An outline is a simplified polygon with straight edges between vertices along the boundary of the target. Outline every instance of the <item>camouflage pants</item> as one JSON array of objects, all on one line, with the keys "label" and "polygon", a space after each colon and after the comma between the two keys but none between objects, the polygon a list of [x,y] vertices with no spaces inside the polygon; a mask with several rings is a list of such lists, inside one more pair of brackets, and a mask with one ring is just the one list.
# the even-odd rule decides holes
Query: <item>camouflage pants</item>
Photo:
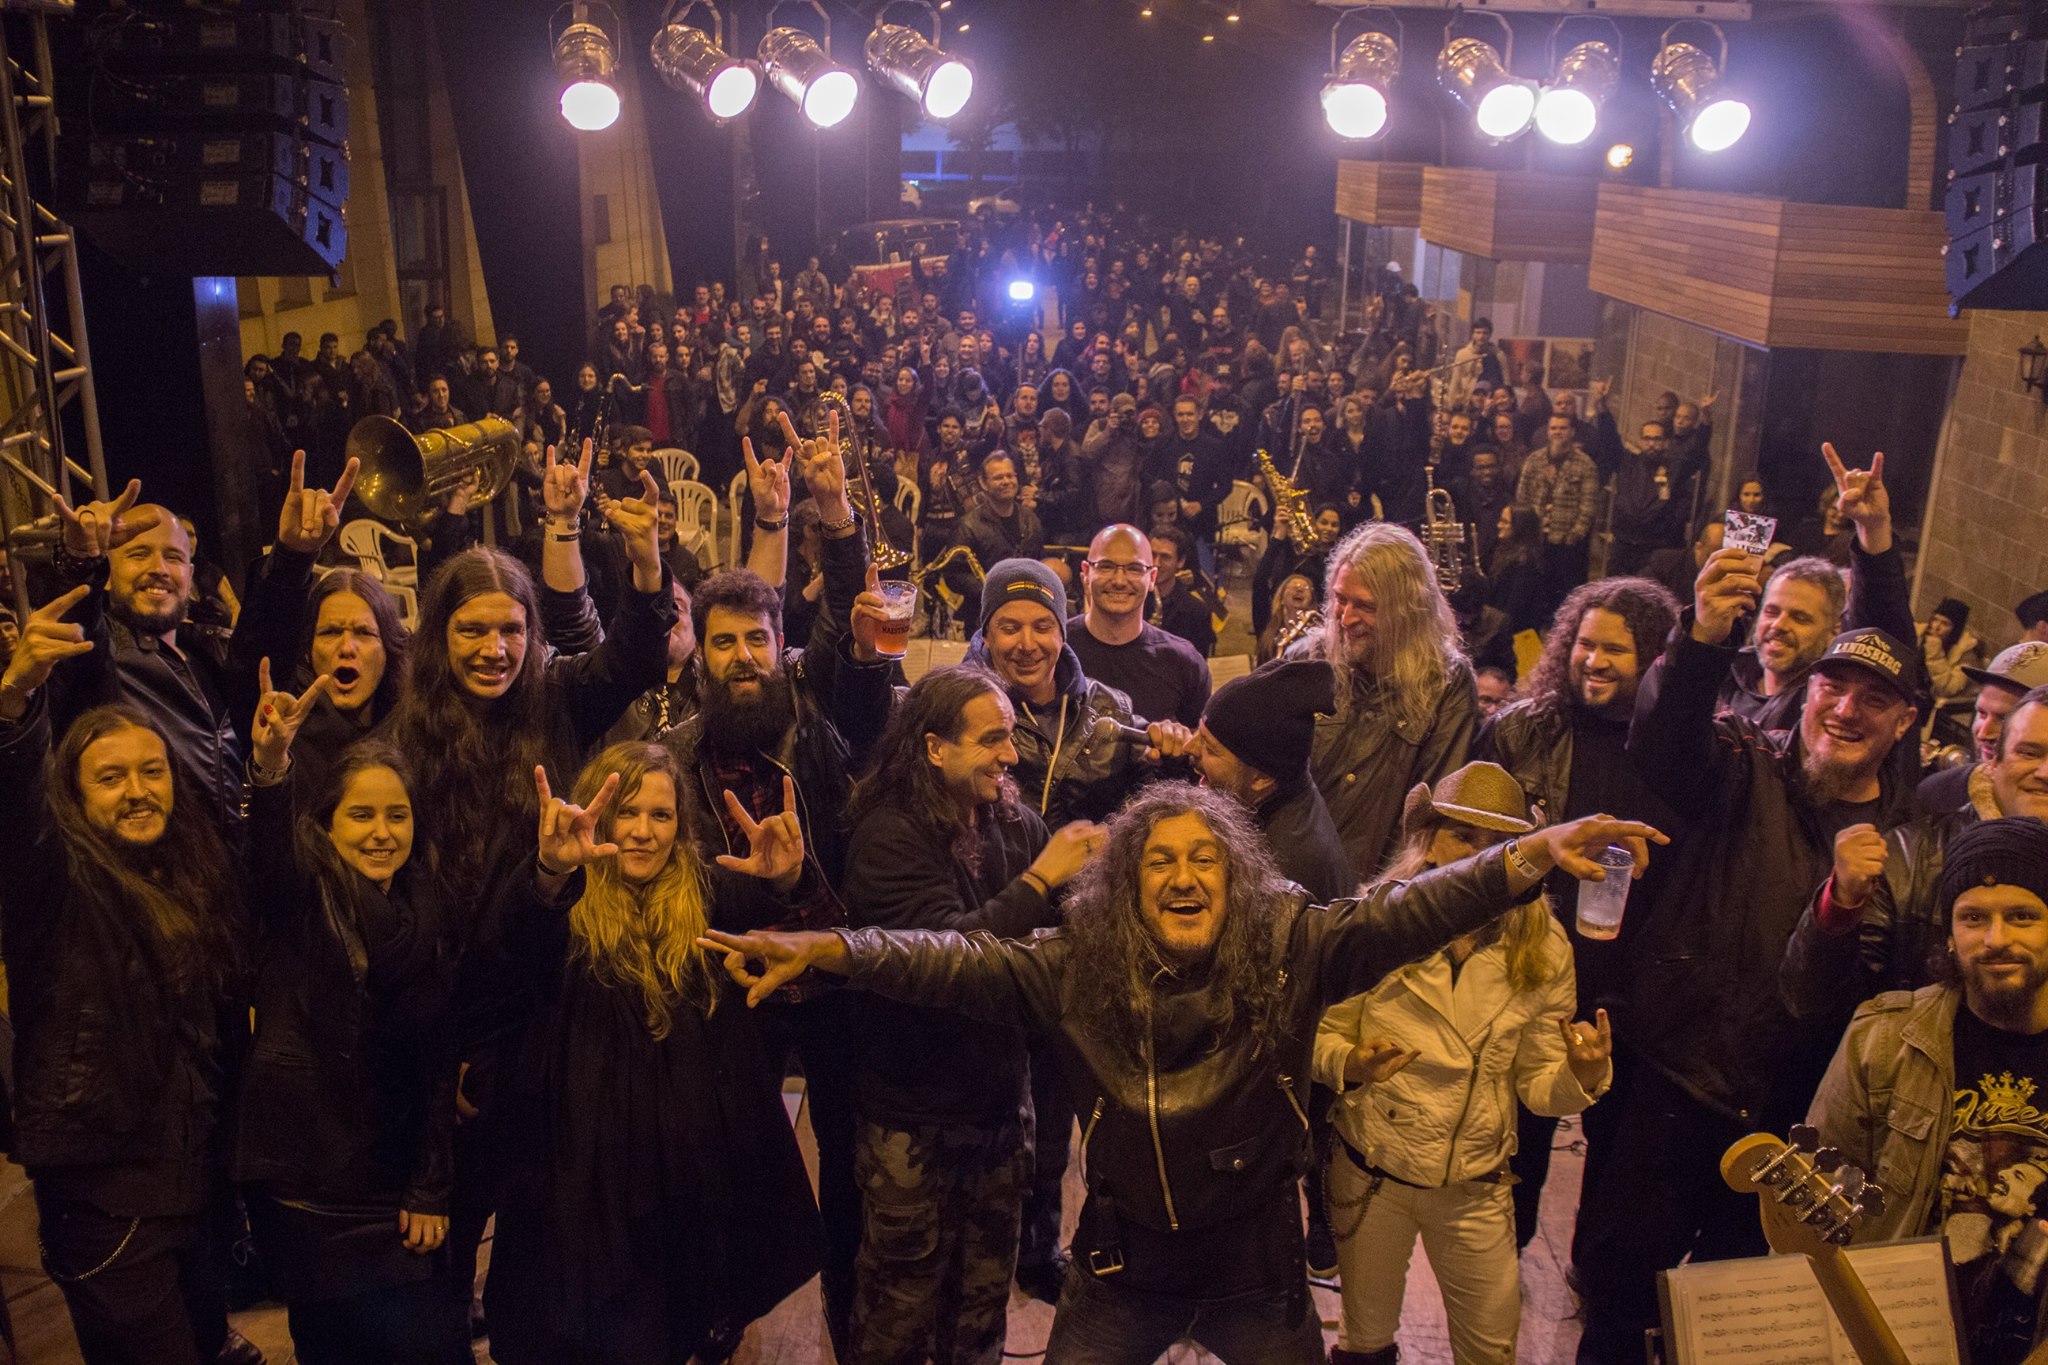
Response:
[{"label": "camouflage pants", "polygon": [[908,1365],[928,1359],[940,1365],[996,1365],[1001,1356],[1022,1199],[1032,1171],[1030,1132],[1022,1119],[998,1126],[919,1126],[906,1131],[862,1122],[856,1139],[856,1175],[863,1193],[864,1225],[856,1266],[850,1365]]}]

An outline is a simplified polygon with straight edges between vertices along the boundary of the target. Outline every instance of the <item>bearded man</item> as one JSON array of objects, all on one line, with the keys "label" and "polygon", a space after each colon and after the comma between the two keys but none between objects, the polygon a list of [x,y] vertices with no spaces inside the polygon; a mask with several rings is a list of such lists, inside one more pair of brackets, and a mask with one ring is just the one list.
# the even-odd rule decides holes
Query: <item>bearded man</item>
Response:
[{"label": "bearded man", "polygon": [[1371,521],[1350,532],[1331,552],[1326,573],[1326,627],[1302,652],[1329,661],[1337,672],[1334,713],[1318,718],[1310,771],[1339,830],[1354,882],[1369,880],[1382,867],[1399,840],[1403,797],[1416,783],[1434,783],[1466,761],[1478,714],[1473,671],[1461,648],[1458,624],[1420,541],[1403,526]]},{"label": "bearded man", "polygon": [[1715,692],[1729,665],[1734,622],[1763,594],[1760,557],[1730,546],[1710,555],[1695,587],[1695,601],[1641,687],[1627,749],[1641,778],[1685,823],[1656,889],[1626,911],[1626,992],[1614,1014],[1618,1048],[1609,1152],[1583,1200],[1573,1250],[1587,1315],[1579,1362],[1639,1361],[1644,1329],[1657,1321],[1656,1272],[1680,1261],[1762,1253],[1753,1200],[1733,1194],[1717,1177],[1719,1157],[1735,1139],[1759,1128],[1778,1132],[1802,1114],[1834,1038],[1796,1025],[1779,997],[1778,968],[1808,898],[1830,873],[1836,834],[1858,824],[1887,830],[1909,814],[1910,788],[1885,770],[1893,748],[1912,733],[1916,718],[1913,652],[1883,631],[1867,628],[1839,634],[1811,669],[1795,729],[1768,733],[1736,714],[1715,715]]},{"label": "bearded man", "polygon": [[228,667],[226,635],[186,621],[194,594],[193,541],[170,508],[136,504],[142,487],[136,479],[116,499],[86,504],[75,511],[59,499],[62,541],[54,559],[59,591],[86,585],[90,590],[71,618],[95,648],[58,666],[49,682],[52,733],[61,735],[78,715],[97,705],[132,705],[161,725],[172,754],[196,782],[194,797],[223,832],[233,836],[240,830],[245,741],[241,730],[256,704],[253,680],[240,678]]},{"label": "bearded man", "polygon": [[1321,1010],[1497,916],[1503,904],[1533,893],[1553,867],[1597,877],[1587,853],[1627,839],[1641,859],[1654,828],[1601,817],[1540,830],[1407,882],[1378,885],[1362,898],[1315,908],[1280,876],[1242,804],[1210,788],[1163,782],[1140,791],[1110,822],[1106,844],[1075,880],[1064,927],[1019,940],[946,932],[710,935],[754,1003],[814,965],[877,994],[1022,1027],[1052,1041],[1085,1126],[1088,1191],[1045,1358],[1048,1365],[1145,1364],[1185,1337],[1235,1365],[1320,1365],[1324,1351],[1306,1280],[1298,1178],[1307,1158],[1305,1110],[1312,1046]]},{"label": "bearded man", "polygon": [[[692,835],[707,858],[746,845],[738,805],[749,820],[782,810],[784,780],[795,783],[812,889],[791,911],[790,927],[823,927],[847,922],[834,888],[843,885],[848,837],[842,821],[855,772],[889,716],[891,661],[881,659],[873,645],[881,615],[879,598],[862,588],[864,575],[872,582],[864,538],[847,499],[844,467],[838,457],[835,420],[830,438],[806,443],[803,473],[820,513],[825,605],[804,648],[784,650],[781,593],[752,570],[723,571],[700,583],[691,600],[698,713],[664,736],[691,791]],[[852,1307],[853,1262],[860,1235],[859,1197],[853,1174],[852,1038],[842,1003],[828,997],[784,1001],[770,1022],[771,1038],[803,1056],[812,1118],[820,1150],[820,1210],[825,1222],[828,1257],[823,1280],[828,1328],[836,1345],[843,1346]]]}]

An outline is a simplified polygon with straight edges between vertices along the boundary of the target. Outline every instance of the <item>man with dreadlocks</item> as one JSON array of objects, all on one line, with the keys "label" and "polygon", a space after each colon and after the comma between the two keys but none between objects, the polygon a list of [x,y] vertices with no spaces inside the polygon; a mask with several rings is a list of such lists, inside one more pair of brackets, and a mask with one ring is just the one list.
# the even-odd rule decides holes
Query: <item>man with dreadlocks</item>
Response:
[{"label": "man with dreadlocks", "polygon": [[1323,1360],[1319,1324],[1308,1305],[1298,1179],[1306,1158],[1304,1107],[1316,1024],[1325,1007],[1372,987],[1384,974],[1497,918],[1502,905],[1536,893],[1553,867],[1590,879],[1603,875],[1589,855],[1625,840],[1643,865],[1654,827],[1597,816],[1546,828],[1403,883],[1379,884],[1364,897],[1317,908],[1280,876],[1242,805],[1219,791],[1162,783],[1141,791],[1110,821],[1105,849],[1074,880],[1065,927],[1018,941],[950,931],[707,935],[753,1003],[813,965],[888,998],[940,1007],[1050,1035],[1083,1122],[1088,1191],[1046,1357],[1047,1365],[1151,1361],[1183,1336],[1238,1365],[1312,1365]]}]

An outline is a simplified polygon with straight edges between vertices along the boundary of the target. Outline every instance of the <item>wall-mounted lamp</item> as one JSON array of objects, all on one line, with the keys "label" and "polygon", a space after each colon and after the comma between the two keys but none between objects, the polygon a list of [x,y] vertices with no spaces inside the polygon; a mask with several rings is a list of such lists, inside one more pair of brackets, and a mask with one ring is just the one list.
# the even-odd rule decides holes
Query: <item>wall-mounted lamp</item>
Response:
[{"label": "wall-mounted lamp", "polygon": [[2048,405],[2048,346],[2044,346],[2041,336],[2037,334],[2030,343],[2019,349],[2020,378],[2027,390],[2039,392],[2044,405]]}]

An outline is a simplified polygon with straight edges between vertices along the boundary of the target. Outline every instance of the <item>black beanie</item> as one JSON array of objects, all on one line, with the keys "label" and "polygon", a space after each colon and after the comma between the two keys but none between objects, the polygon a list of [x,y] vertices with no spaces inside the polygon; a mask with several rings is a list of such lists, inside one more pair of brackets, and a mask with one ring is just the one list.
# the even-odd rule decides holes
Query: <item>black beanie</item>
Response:
[{"label": "black beanie", "polygon": [[989,568],[982,587],[979,629],[985,631],[989,620],[996,610],[1007,603],[1021,601],[1037,603],[1052,612],[1064,637],[1066,597],[1064,587],[1054,571],[1039,560],[1020,558],[1001,560]]},{"label": "black beanie", "polygon": [[1957,598],[1945,598],[1938,603],[1932,614],[1944,616],[1952,622],[1958,632],[1966,627],[1970,613],[1969,606]]},{"label": "black beanie", "polygon": [[2048,824],[2024,816],[1980,821],[1967,827],[1948,840],[1936,896],[1941,923],[1948,924],[1955,900],[1966,891],[1980,886],[2007,885],[2021,887],[2048,903]]},{"label": "black beanie", "polygon": [[1317,660],[1278,660],[1223,685],[1212,696],[1203,713],[1202,724],[1234,757],[1273,778],[1285,780],[1306,772],[1313,741],[1316,715],[1335,711],[1335,678],[1329,663]]}]

